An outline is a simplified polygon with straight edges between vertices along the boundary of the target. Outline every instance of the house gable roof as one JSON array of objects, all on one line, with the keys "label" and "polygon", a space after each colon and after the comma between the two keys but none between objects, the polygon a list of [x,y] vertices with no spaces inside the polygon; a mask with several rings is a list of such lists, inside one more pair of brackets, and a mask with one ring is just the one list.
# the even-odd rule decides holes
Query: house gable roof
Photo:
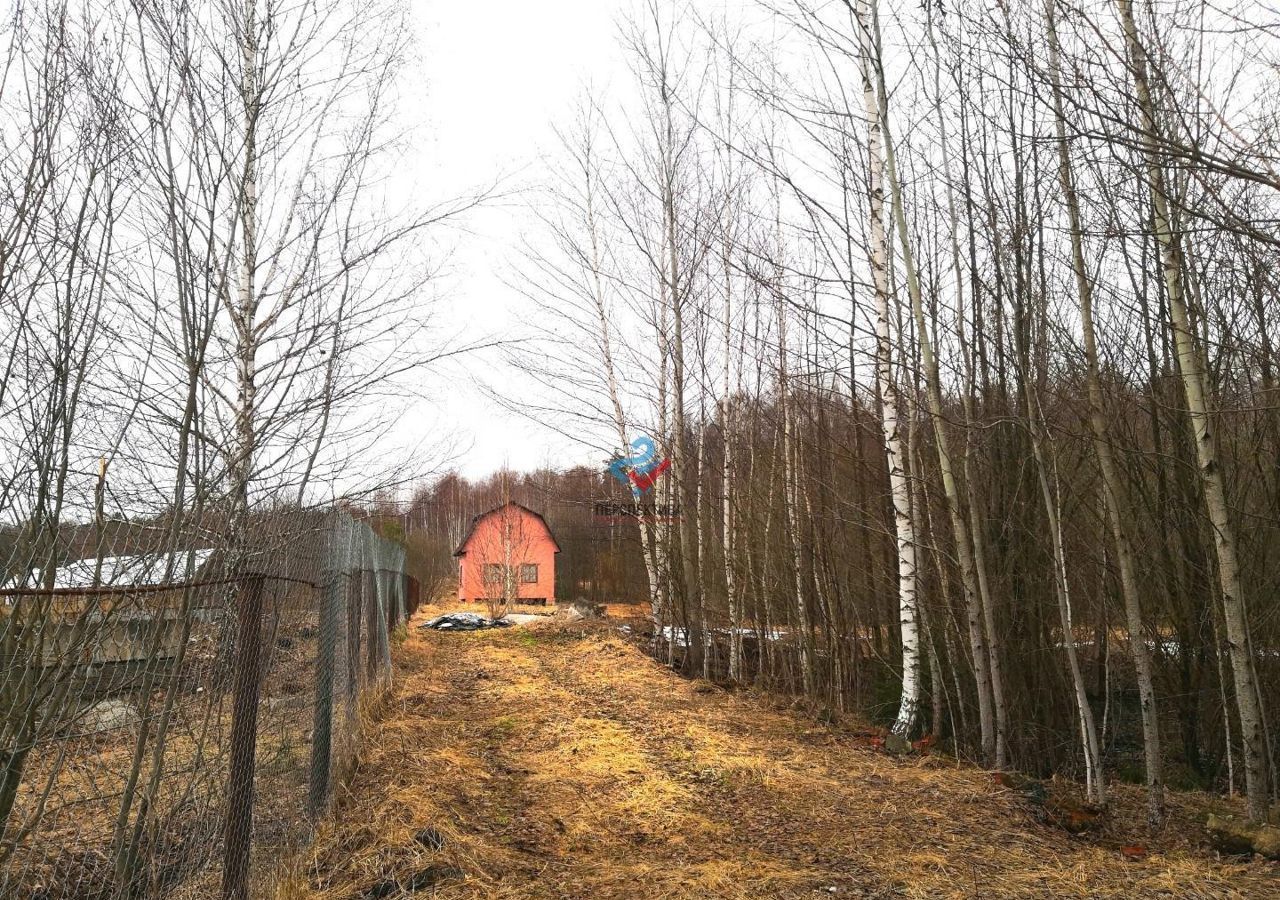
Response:
[{"label": "house gable roof", "polygon": [[508,502],[479,514],[473,517],[466,533],[454,553],[455,557],[465,555],[466,547],[481,520],[501,511],[507,507],[512,506],[527,513],[540,522],[545,529],[555,548],[556,554],[562,551],[549,525],[541,514],[521,504],[512,501]]}]

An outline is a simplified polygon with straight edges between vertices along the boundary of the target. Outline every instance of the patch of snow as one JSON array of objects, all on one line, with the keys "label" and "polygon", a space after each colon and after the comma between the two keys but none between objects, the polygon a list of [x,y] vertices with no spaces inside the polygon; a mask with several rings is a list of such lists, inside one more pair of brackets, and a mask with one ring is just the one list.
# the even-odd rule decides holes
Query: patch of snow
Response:
[{"label": "patch of snow", "polygon": [[[717,633],[728,634],[736,633],[746,637],[760,637],[760,631],[751,628],[739,627],[740,628],[716,629]],[[783,639],[783,633],[777,629],[772,629],[764,633],[765,640],[778,641]]]},{"label": "patch of snow", "polygon": [[688,630],[681,628],[677,628],[671,625],[663,626],[659,634],[661,638],[679,647],[689,647],[689,639]]},{"label": "patch of snow", "polygon": [[[689,632],[682,627],[666,625],[658,632],[658,637],[663,640],[672,641],[679,647],[689,647]],[[720,635],[729,635],[735,631],[744,637],[751,638],[759,637],[760,632],[750,628],[717,628],[712,631]],[[765,633],[765,639],[771,641],[781,641],[785,636],[780,630],[772,629]],[[629,634],[631,630],[630,626],[622,625],[619,630]]]}]

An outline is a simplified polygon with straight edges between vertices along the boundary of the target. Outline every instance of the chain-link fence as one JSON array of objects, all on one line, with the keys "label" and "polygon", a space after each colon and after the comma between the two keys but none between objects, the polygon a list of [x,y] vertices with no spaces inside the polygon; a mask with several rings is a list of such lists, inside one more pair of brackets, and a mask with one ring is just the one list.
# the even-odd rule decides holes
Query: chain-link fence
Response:
[{"label": "chain-link fence", "polygon": [[309,840],[314,821],[327,808],[335,784],[354,760],[362,706],[389,678],[391,636],[413,611],[418,588],[405,573],[405,551],[343,512],[303,512],[255,518],[240,551],[194,546],[174,552],[125,554],[70,563],[49,578],[38,572],[26,580],[46,587],[11,587],[0,592],[0,898],[101,900],[262,896],[280,859]]}]

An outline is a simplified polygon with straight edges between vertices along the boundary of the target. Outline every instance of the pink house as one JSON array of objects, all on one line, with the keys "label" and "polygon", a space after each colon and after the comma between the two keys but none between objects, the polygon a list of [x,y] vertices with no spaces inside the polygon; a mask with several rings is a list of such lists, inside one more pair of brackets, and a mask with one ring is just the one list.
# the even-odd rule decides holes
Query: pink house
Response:
[{"label": "pink house", "polygon": [[561,551],[545,519],[539,514],[517,503],[509,502],[475,517],[454,556],[459,558],[458,602],[481,602],[488,599],[539,605],[555,603],[555,555]]}]

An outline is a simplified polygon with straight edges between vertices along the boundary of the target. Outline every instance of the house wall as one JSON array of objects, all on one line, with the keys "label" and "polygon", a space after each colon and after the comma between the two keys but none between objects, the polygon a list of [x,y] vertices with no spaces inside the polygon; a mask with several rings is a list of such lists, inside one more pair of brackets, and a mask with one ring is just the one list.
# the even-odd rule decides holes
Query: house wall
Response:
[{"label": "house wall", "polygon": [[[541,598],[550,603],[555,602],[555,542],[540,519],[517,507],[505,507],[488,514],[477,522],[460,558],[459,587],[458,598],[460,602],[476,601],[503,596],[503,583],[485,583],[483,567],[487,564],[506,565],[507,559],[515,569],[517,599],[521,600]],[[526,583],[520,580],[519,567],[527,562],[538,566],[536,582]]]}]

